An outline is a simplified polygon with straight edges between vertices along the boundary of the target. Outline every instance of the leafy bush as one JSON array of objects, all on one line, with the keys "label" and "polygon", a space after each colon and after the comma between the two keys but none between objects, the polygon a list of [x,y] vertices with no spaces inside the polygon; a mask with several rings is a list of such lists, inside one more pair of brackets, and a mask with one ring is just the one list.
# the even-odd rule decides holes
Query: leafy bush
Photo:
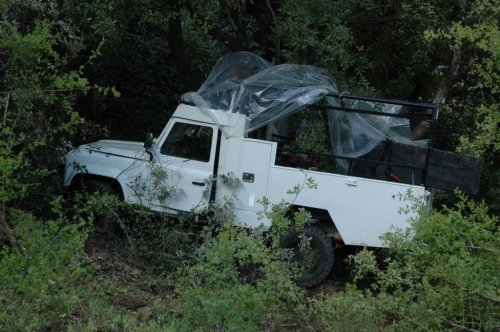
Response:
[{"label": "leafy bush", "polygon": [[295,285],[284,252],[266,245],[263,234],[227,224],[215,238],[204,243],[198,251],[199,257],[197,261],[184,275],[177,290],[180,298],[181,306],[181,315],[175,323],[186,328],[200,330],[258,330],[265,326],[273,326],[278,324],[284,319],[283,314],[285,309],[292,310],[302,297],[302,291]]},{"label": "leafy bush", "polygon": [[366,296],[361,292],[356,289],[332,295],[323,295],[317,298],[312,298],[309,303],[309,310],[319,326],[318,330],[333,331],[341,331],[345,332],[350,331],[354,332],[373,331],[382,330],[383,324],[385,320],[384,313],[380,311],[372,297]]},{"label": "leafy bush", "polygon": [[142,260],[154,269],[155,273],[162,274],[172,274],[179,268],[189,263],[195,250],[199,244],[199,237],[202,235],[196,232],[196,225],[186,225],[184,222],[164,216],[158,216],[143,214],[131,214],[126,218],[122,219],[123,223],[122,227],[128,240],[130,250],[133,256]]},{"label": "leafy bush", "polygon": [[384,269],[378,266],[374,253],[366,250],[352,258],[356,271],[355,282],[370,277],[374,280],[368,289],[364,290],[360,287],[351,287],[341,296],[315,301],[312,307],[324,313],[317,318],[325,328],[337,331],[345,330],[345,317],[352,317],[350,326],[372,326],[377,329],[404,331],[413,330],[465,330],[470,331],[477,330],[492,331],[498,329],[500,302],[498,290],[498,266],[500,266],[500,239],[498,232],[499,219],[489,215],[485,206],[463,198],[455,207],[423,214],[419,220],[412,222],[412,230],[401,231],[386,235],[390,247],[389,256],[384,261]]},{"label": "leafy bush", "polygon": [[56,330],[61,329],[62,325],[69,315],[78,305],[81,290],[80,283],[88,273],[83,248],[88,232],[87,228],[82,224],[65,224],[59,220],[53,220],[43,223],[30,214],[15,210],[11,210],[9,214],[14,225],[13,232],[18,241],[18,249],[4,247],[0,252],[0,329],[14,331],[20,330],[24,331],[37,330],[48,328]]}]

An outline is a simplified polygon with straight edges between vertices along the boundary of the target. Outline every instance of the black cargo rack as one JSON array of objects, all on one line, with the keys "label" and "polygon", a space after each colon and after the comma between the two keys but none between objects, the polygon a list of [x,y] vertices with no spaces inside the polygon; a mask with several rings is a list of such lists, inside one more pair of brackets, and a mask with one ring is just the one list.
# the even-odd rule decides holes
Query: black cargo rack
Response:
[{"label": "black cargo rack", "polygon": [[[415,102],[358,96],[348,94],[332,93],[325,96],[336,98],[341,106],[315,104],[307,107],[326,111],[323,115],[327,127],[326,110],[331,110],[397,118],[406,118],[412,120],[428,121],[431,125],[427,142],[425,147],[412,146],[393,142],[388,139],[384,142],[384,160],[378,160],[361,157],[354,158],[340,155],[316,153],[288,148],[279,145],[278,150],[280,156],[289,154],[308,159],[330,158],[334,160],[346,160],[348,164],[347,175],[373,178],[373,176],[365,176],[353,173],[353,164],[362,163],[378,166],[385,166],[385,180],[399,181],[398,177],[391,174],[391,168],[412,170],[412,184],[423,185],[430,187],[451,190],[457,188],[469,193],[477,193],[479,185],[479,177],[482,166],[482,160],[468,156],[463,156],[449,152],[432,149],[433,130],[437,122],[439,109],[434,103]],[[358,109],[346,106],[348,100],[354,100],[408,107],[413,112],[396,114],[379,111]],[[394,161],[392,157],[394,152],[408,156],[409,160],[399,161]],[[307,162],[296,162],[294,167],[307,168],[315,168]],[[280,161],[277,156],[277,165],[290,166],[290,161]],[[418,175],[419,179],[413,179],[413,171]]]}]

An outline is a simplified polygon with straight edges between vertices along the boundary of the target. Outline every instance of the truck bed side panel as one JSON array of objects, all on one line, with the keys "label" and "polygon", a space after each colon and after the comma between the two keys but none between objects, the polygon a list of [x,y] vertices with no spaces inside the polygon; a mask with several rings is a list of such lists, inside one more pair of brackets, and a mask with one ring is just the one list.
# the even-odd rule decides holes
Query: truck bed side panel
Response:
[{"label": "truck bed side panel", "polygon": [[308,171],[307,172],[292,168],[277,166],[272,166],[270,170],[268,196],[272,202],[277,202],[283,199],[291,200],[293,197],[282,194],[295,185],[304,183],[305,177],[312,177],[317,184],[317,189],[311,189],[304,187],[293,203],[297,205],[329,210],[328,211],[346,245],[363,245],[379,247],[384,246],[379,236],[396,228],[404,229],[409,227],[408,218],[417,216],[414,210],[406,214],[402,212],[411,203],[402,199],[409,189],[417,197],[424,197],[425,191],[423,187],[402,184],[391,182],[346,176],[342,175]]}]

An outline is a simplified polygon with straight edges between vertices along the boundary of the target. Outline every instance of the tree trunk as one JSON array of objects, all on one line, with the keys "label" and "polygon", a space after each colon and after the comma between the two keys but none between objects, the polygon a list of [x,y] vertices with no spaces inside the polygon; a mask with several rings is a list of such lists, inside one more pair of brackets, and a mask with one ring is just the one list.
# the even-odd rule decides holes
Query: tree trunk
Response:
[{"label": "tree trunk", "polygon": [[169,24],[169,30],[167,36],[167,40],[173,61],[182,82],[185,87],[189,90],[197,90],[202,82],[202,77],[200,72],[194,69],[189,59],[191,58],[186,53],[183,33],[182,28],[182,21],[178,18],[172,18]]},{"label": "tree trunk", "polygon": [[438,85],[435,97],[433,101],[436,106],[438,110],[445,104],[448,93],[451,85],[456,77],[457,76],[463,51],[462,46],[461,46],[454,49],[453,52],[451,62],[445,75],[441,79]]},{"label": "tree trunk", "polygon": [[[15,238],[12,233],[11,229],[7,222],[7,217],[5,201],[1,201],[0,220],[0,232],[4,234],[7,239],[10,246],[14,249],[18,250],[17,242]],[[7,114],[9,106],[10,96],[8,92],[5,101],[4,112],[2,116],[3,118],[3,124],[5,124]],[[3,132],[2,135],[3,137]]]},{"label": "tree trunk", "polygon": [[13,249],[18,250],[17,242],[14,236],[13,235],[12,231],[7,222],[5,205],[2,205],[2,209],[0,212],[0,229],[7,239],[9,244]]}]

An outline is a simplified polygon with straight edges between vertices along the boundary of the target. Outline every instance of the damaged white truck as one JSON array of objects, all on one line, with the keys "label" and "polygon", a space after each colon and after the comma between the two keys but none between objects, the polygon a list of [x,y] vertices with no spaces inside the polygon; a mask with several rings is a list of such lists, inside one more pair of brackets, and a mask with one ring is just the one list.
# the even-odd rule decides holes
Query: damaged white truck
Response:
[{"label": "damaged white truck", "polygon": [[[210,202],[221,202],[231,195],[235,198],[232,206],[235,222],[246,227],[270,226],[270,220],[259,218],[258,212],[263,209],[261,198],[266,197],[272,204],[291,199],[286,192],[293,186],[304,182],[304,171],[317,185],[317,189],[303,188],[295,199],[291,209],[305,208],[312,216],[306,234],[319,252],[318,264],[297,280],[300,285],[307,286],[318,284],[329,274],[333,261],[333,248],[337,245],[384,247],[381,235],[394,229],[409,227],[408,220],[415,212],[409,214],[399,213],[411,203],[403,198],[408,191],[428,205],[431,201],[430,188],[458,189],[473,193],[477,191],[482,160],[433,149],[430,144],[439,112],[433,104],[368,98],[339,93],[334,79],[325,70],[311,66],[286,64],[274,66],[252,53],[240,52],[221,58],[199,91],[186,94],[159,136],[142,142],[104,140],[81,146],[67,155],[64,183],[68,187],[83,181],[97,182],[116,190],[126,202],[144,205],[155,211],[174,215],[202,208]],[[239,179],[239,185],[229,187],[216,179],[229,174]],[[159,171],[166,176],[158,183],[153,173]],[[138,187],[155,189],[139,193]]]}]

